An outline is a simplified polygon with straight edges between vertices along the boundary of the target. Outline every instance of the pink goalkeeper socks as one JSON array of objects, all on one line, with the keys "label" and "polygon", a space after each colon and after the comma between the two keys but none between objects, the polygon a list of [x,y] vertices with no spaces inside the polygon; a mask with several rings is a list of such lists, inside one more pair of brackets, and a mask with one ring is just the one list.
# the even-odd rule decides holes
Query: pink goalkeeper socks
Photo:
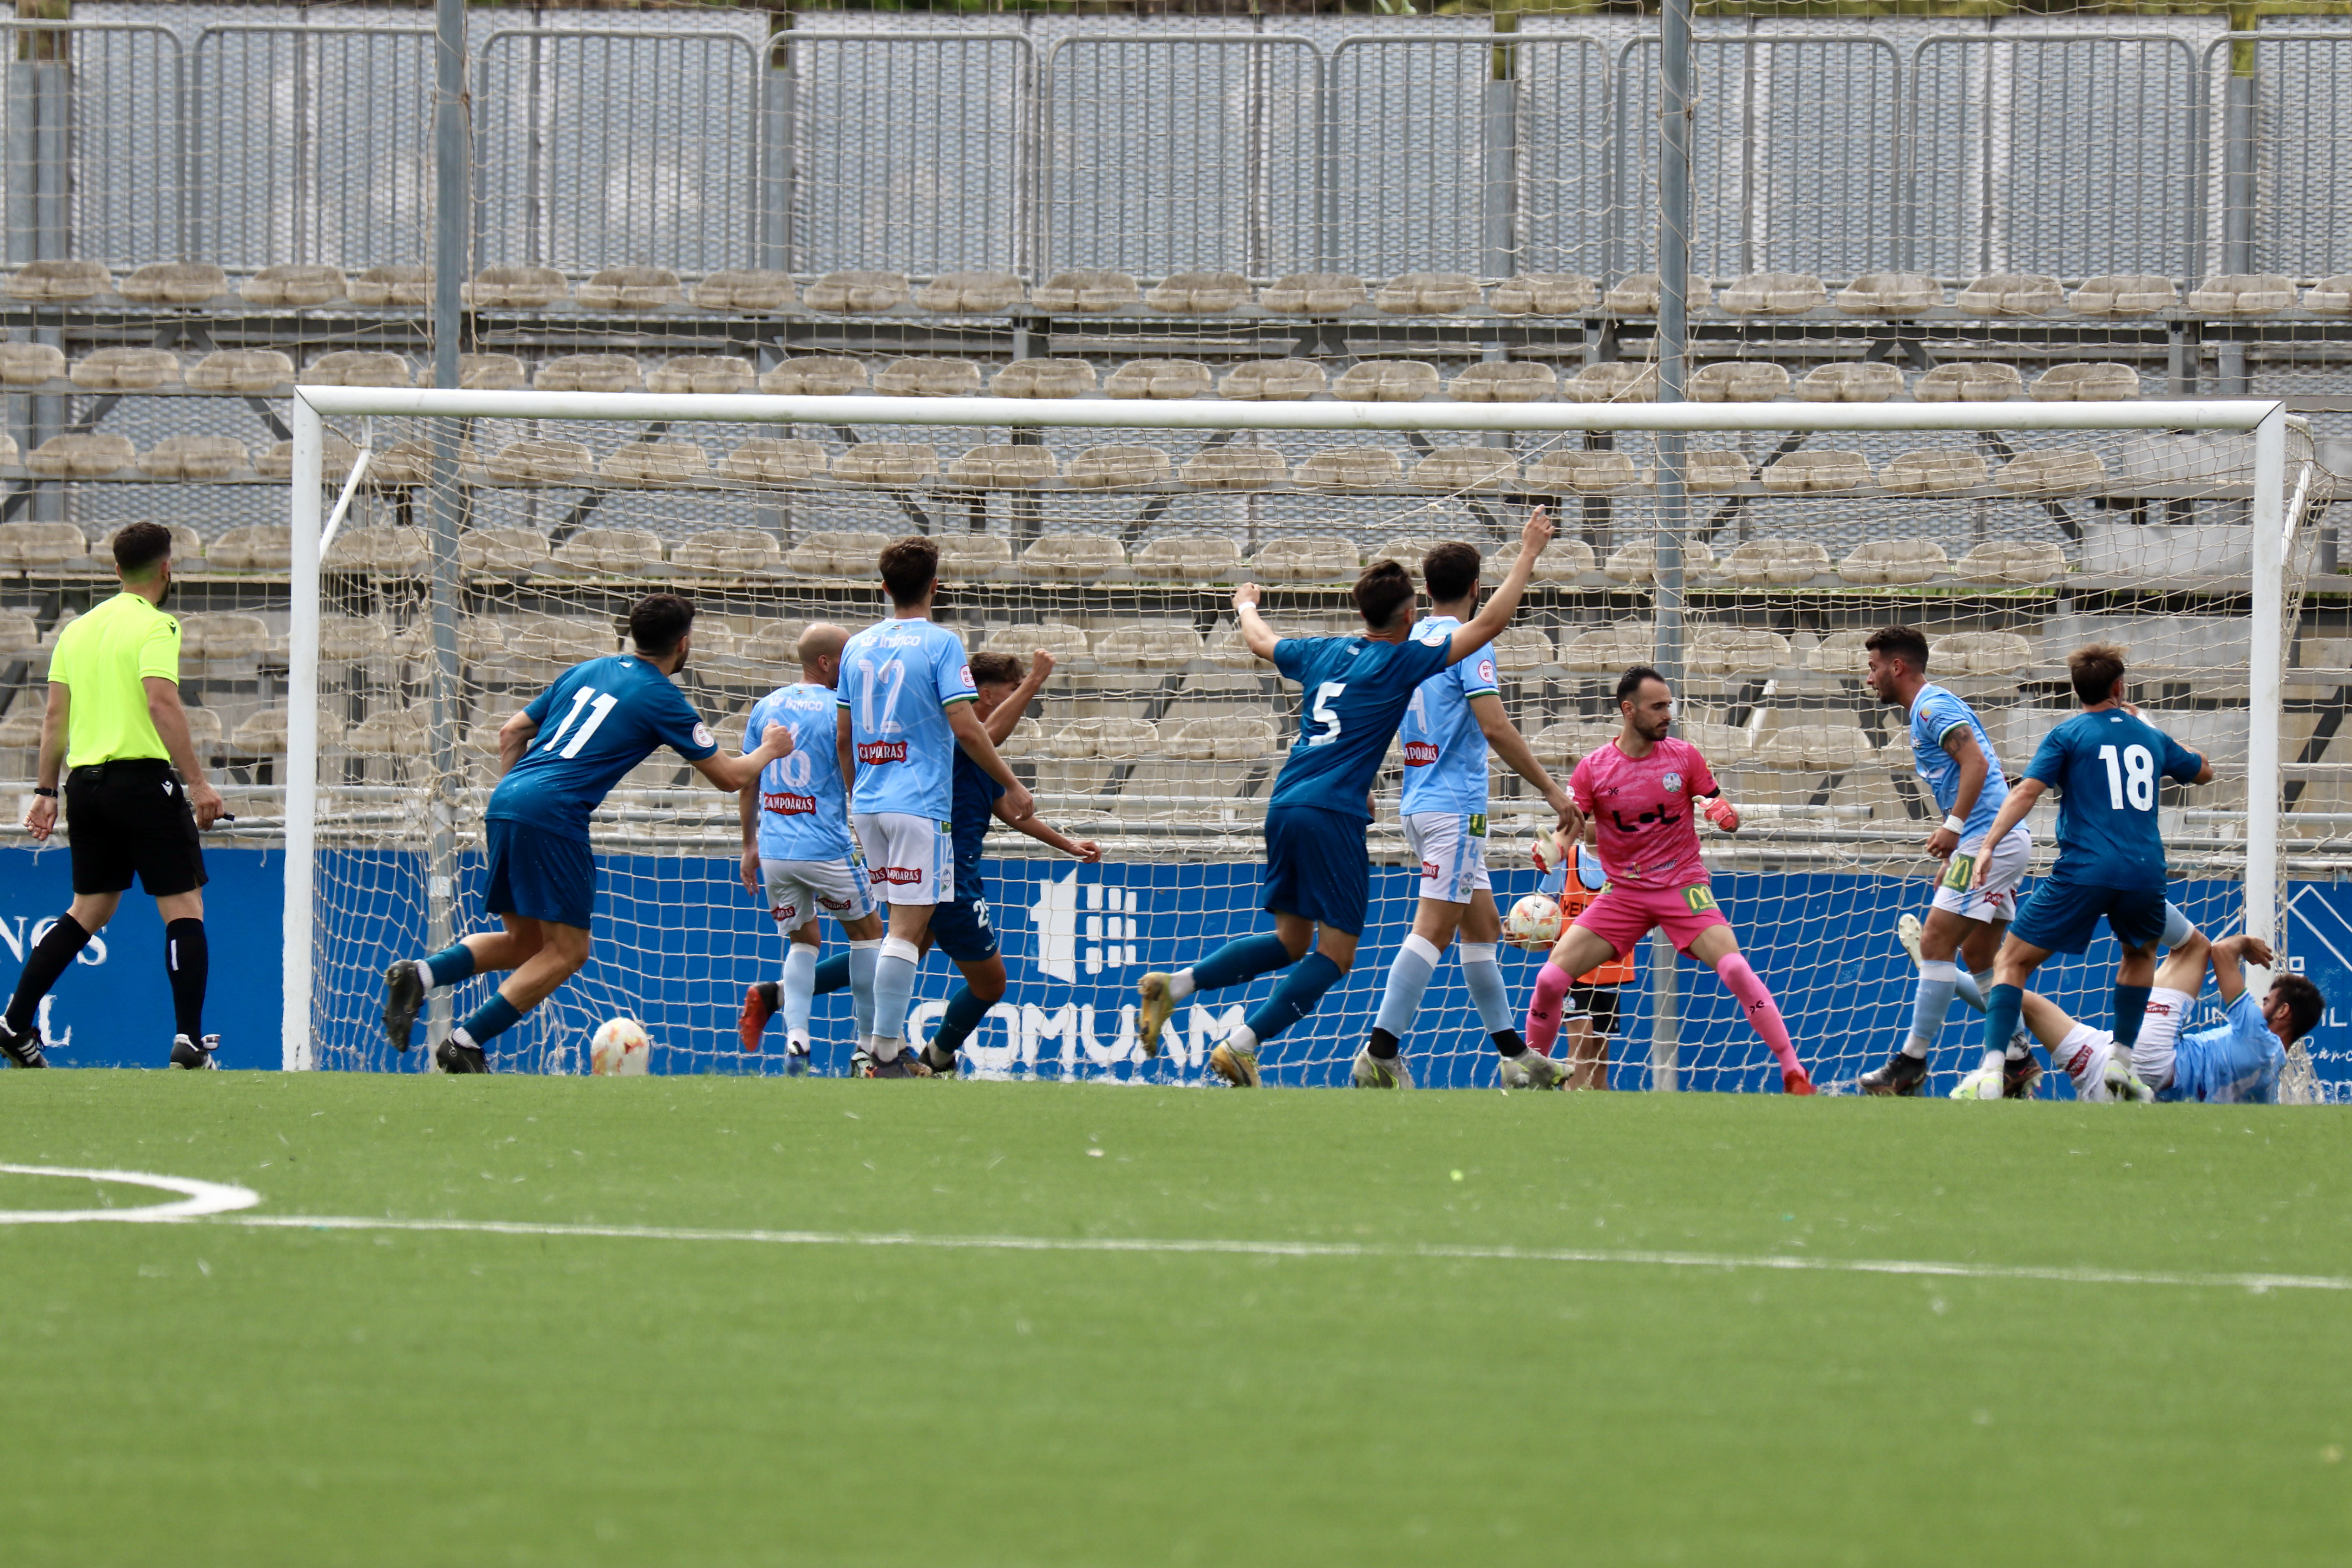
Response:
[{"label": "pink goalkeeper socks", "polygon": [[1785,1070],[1801,1071],[1801,1066],[1780,1010],[1769,993],[1743,955],[1736,952],[1725,956],[1716,966],[1718,976],[1745,1007],[1753,1027],[1766,1042]]},{"label": "pink goalkeeper socks", "polygon": [[1559,1027],[1564,1002],[1574,978],[1554,963],[1547,962],[1539,971],[1527,1016],[1525,1038],[1529,1048],[1539,1054],[1549,1055]]}]

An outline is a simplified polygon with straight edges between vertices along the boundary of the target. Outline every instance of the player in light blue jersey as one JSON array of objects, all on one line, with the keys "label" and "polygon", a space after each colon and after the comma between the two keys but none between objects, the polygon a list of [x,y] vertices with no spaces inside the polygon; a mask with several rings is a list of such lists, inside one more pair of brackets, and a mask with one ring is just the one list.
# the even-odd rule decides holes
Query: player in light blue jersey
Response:
[{"label": "player in light blue jersey", "polygon": [[[1575,812],[1565,790],[1543,769],[1503,708],[1491,647],[1422,681],[1406,707],[1398,733],[1406,766],[1400,810],[1404,832],[1421,871],[1420,900],[1412,929],[1391,963],[1378,1016],[1350,1074],[1357,1088],[1411,1088],[1412,1076],[1400,1048],[1446,948],[1460,932],[1462,977],[1497,1050],[1512,1056],[1526,1049],[1498,961],[1501,928],[1487,863],[1489,748],[1537,791],[1564,826]],[[1433,612],[1412,627],[1411,640],[1428,644],[1448,639],[1475,611],[1482,558],[1469,543],[1446,542],[1429,552],[1420,564]]]},{"label": "player in light blue jersey", "polygon": [[783,1013],[788,1073],[805,1072],[810,1057],[810,1021],[821,945],[820,915],[833,916],[849,941],[847,969],[858,1038],[871,1034],[874,973],[884,934],[866,867],[850,831],[847,783],[851,771],[838,731],[837,685],[846,633],[837,626],[818,621],[805,627],[796,647],[803,679],[763,696],[747,715],[747,737],[762,733],[771,721],[787,728],[794,738],[793,752],[765,767],[756,788],[741,791],[742,882],[754,898],[763,899],[789,942],[779,982],[749,987],[737,1023],[745,1050],[756,1053],[769,1017]]},{"label": "player in light blue jersey", "polygon": [[872,880],[889,907],[888,929],[875,969],[873,1037],[863,1043],[877,1077],[928,1076],[928,1070],[904,1052],[907,1014],[934,908],[953,901],[953,758],[958,747],[1004,791],[1002,816],[1014,822],[1032,815],[1034,802],[998,753],[973,706],[976,691],[960,637],[929,619],[937,587],[938,548],[931,540],[915,535],[882,551],[879,570],[894,608],[892,616],[853,636],[842,650],[837,731],[856,761],[851,819]]},{"label": "player in light blue jersey", "polygon": [[1302,688],[1297,739],[1276,780],[1265,816],[1265,909],[1275,915],[1276,931],[1238,939],[1187,969],[1147,973],[1139,984],[1138,1037],[1147,1056],[1158,1053],[1163,1029],[1178,1004],[1198,992],[1223,988],[1296,964],[1271,996],[1211,1053],[1211,1068],[1237,1087],[1256,1087],[1260,1044],[1303,1016],[1351,968],[1369,900],[1370,866],[1365,839],[1371,814],[1370,787],[1404,711],[1423,680],[1479,651],[1507,626],[1552,529],[1544,509],[1537,508],[1525,524],[1517,557],[1494,596],[1471,622],[1433,641],[1412,641],[1414,587],[1402,565],[1377,561],[1359,578],[1352,595],[1367,626],[1362,635],[1279,639],[1259,615],[1257,584],[1242,584],[1233,600],[1245,646]]},{"label": "player in light blue jersey", "polygon": [[576,665],[501,727],[499,736],[503,773],[485,812],[488,860],[485,902],[506,930],[475,934],[425,959],[395,962],[386,972],[383,1025],[394,1046],[404,1052],[428,991],[479,973],[513,970],[493,994],[436,1048],[435,1060],[446,1072],[488,1072],[487,1046],[577,972],[589,954],[595,881],[588,820],[612,787],[659,746],[668,745],[720,790],[734,793],[753,783],[766,765],[793,752],[793,735],[782,726],[770,726],[749,755],[726,753],[671,679],[689,659],[694,606],[679,595],[656,593],[639,601],[629,616],[633,653],[603,657]]}]

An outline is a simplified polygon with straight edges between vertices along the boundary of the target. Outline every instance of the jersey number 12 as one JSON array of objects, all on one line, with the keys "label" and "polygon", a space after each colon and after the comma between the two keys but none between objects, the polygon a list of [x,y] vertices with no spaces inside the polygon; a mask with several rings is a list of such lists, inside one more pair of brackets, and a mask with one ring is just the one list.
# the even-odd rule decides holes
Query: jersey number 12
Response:
[{"label": "jersey number 12", "polygon": [[2098,754],[2105,764],[2111,795],[2111,809],[2123,810],[2127,801],[2132,809],[2146,811],[2152,808],[2156,798],[2155,768],[2152,753],[2144,746],[2134,744],[2123,749],[2119,768],[2117,748],[2112,744],[2100,747]]}]

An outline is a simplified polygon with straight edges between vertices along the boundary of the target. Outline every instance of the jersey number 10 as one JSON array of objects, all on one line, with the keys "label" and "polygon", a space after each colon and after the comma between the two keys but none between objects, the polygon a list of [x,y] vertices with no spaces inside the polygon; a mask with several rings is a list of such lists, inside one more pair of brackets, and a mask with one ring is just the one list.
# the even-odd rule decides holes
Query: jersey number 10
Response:
[{"label": "jersey number 10", "polygon": [[2153,808],[2156,796],[2155,763],[2149,749],[2136,743],[2123,749],[2119,768],[2117,748],[2112,744],[2100,747],[2098,754],[2105,764],[2111,795],[2111,809],[2125,810],[2127,797],[2130,807],[2143,812]]}]

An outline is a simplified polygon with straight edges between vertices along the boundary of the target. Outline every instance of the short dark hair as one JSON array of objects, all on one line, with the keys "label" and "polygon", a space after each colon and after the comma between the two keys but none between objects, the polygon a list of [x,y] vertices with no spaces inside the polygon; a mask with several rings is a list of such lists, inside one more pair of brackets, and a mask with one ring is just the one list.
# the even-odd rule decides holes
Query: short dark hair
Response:
[{"label": "short dark hair", "polygon": [[1375,631],[1387,629],[1401,609],[1410,605],[1416,592],[1411,577],[1403,566],[1392,560],[1378,560],[1364,570],[1352,589],[1353,599],[1367,626]]},{"label": "short dark hair", "polygon": [[664,658],[675,651],[681,638],[689,631],[697,612],[693,603],[683,596],[668,593],[657,593],[645,596],[633,606],[629,619],[630,636],[639,653],[655,658]]},{"label": "short dark hair", "polygon": [[2294,1032],[2288,1043],[2302,1038],[2319,1024],[2325,1015],[2326,1004],[2323,993],[2305,974],[2283,972],[2273,980],[2272,993],[2284,998],[2289,1005],[2291,1023]]},{"label": "short dark hair", "polygon": [[1906,625],[1890,625],[1873,632],[1864,641],[1864,650],[1880,653],[1883,657],[1902,658],[1923,674],[1927,668],[1929,655],[1929,643],[1922,632]]},{"label": "short dark hair", "polygon": [[1475,547],[1461,542],[1445,542],[1430,550],[1422,562],[1423,582],[1433,602],[1449,603],[1461,599],[1475,586],[1482,570],[1482,559]]},{"label": "short dark hair", "polygon": [[130,579],[143,578],[154,563],[169,557],[173,547],[173,535],[167,527],[149,521],[126,524],[114,534],[111,549],[116,564],[123,578]]},{"label": "short dark hair", "polygon": [[933,540],[920,535],[906,537],[886,547],[880,553],[878,564],[883,582],[894,604],[901,607],[919,602],[930,589],[938,575],[939,549]]},{"label": "short dark hair", "polygon": [[2105,701],[2112,695],[2116,681],[2124,675],[2126,668],[2125,651],[2113,644],[2092,644],[2078,649],[2069,656],[2067,662],[2073,687],[2079,700],[2086,706]]},{"label": "short dark hair", "polygon": [[1662,684],[1667,684],[1664,676],[1655,668],[1645,665],[1637,665],[1627,669],[1621,677],[1616,689],[1616,701],[1621,704],[1634,699],[1644,681],[1655,680]]},{"label": "short dark hair", "polygon": [[970,656],[969,666],[975,686],[1017,685],[1024,679],[1024,668],[1019,658],[1001,652],[976,652]]}]

